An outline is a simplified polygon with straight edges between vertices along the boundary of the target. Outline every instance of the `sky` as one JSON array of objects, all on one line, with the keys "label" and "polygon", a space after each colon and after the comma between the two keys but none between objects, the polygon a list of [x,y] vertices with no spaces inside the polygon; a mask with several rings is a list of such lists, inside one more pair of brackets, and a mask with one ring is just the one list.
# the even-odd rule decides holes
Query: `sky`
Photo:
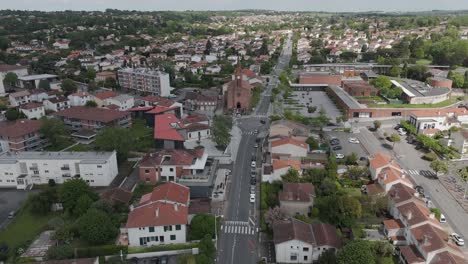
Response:
[{"label": "sky", "polygon": [[44,11],[67,10],[104,10],[108,8],[127,10],[143,10],[148,11],[171,10],[222,10],[245,9],[260,9],[294,11],[329,11],[333,12],[352,11],[411,11],[444,10],[468,10],[468,0],[12,0],[0,0],[0,9],[40,10]]}]

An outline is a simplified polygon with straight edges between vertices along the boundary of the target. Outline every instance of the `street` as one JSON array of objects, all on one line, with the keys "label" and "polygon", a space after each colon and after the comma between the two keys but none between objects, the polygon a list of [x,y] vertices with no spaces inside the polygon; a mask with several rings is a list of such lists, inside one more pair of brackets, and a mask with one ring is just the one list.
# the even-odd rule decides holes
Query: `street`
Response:
[{"label": "street", "polygon": [[239,126],[242,131],[242,137],[239,144],[236,158],[233,164],[232,176],[228,182],[229,185],[227,199],[225,203],[224,214],[224,218],[219,236],[217,263],[221,263],[225,264],[234,263],[254,264],[259,260],[258,249],[259,204],[260,200],[258,186],[260,186],[259,174],[257,178],[256,199],[254,203],[250,203],[250,190],[251,168],[252,154],[256,158],[254,147],[257,136],[252,131],[257,129],[261,132],[268,129],[268,125],[262,125],[258,117],[266,119],[270,103],[270,95],[271,91],[276,84],[277,76],[289,62],[292,52],[291,36],[289,35],[275,69],[256,109],[251,117],[243,118],[242,122]]}]

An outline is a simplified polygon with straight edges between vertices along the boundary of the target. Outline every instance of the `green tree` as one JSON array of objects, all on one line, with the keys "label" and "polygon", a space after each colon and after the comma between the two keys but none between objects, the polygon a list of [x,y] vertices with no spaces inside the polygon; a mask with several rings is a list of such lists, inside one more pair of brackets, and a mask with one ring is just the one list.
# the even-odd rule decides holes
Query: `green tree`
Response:
[{"label": "green tree", "polygon": [[378,89],[382,89],[382,88],[386,89],[391,88],[392,84],[390,78],[389,78],[385,76],[378,76],[377,78],[371,81],[371,84],[375,86]]},{"label": "green tree", "polygon": [[327,173],[328,177],[334,180],[335,179],[337,178],[337,174],[338,166],[336,159],[337,158],[333,155],[330,155],[328,159],[328,161],[326,165]]},{"label": "green tree", "polygon": [[0,36],[0,50],[5,50],[10,46],[11,40],[6,37]]},{"label": "green tree", "polygon": [[375,132],[376,131],[380,128],[382,124],[381,121],[377,120],[376,119],[373,123],[374,127]]},{"label": "green tree", "polygon": [[[215,262],[213,260],[215,255],[216,249],[212,240],[212,237],[208,234],[206,234],[201,240],[199,244],[199,248],[200,252],[201,255],[205,255],[209,261],[210,262],[199,262],[202,263],[207,263],[207,264]],[[199,263],[198,260],[197,263]]]},{"label": "green tree", "polygon": [[281,177],[284,183],[285,182],[296,183],[301,182],[301,177],[298,171],[292,168],[290,168],[287,172],[287,173],[281,176]]},{"label": "green tree", "polygon": [[346,155],[345,160],[345,164],[348,165],[356,165],[357,163],[358,158],[356,153],[352,152],[350,155]]},{"label": "green tree", "polygon": [[335,264],[338,262],[336,254],[334,250],[325,250],[325,251],[321,253],[317,261],[318,264]]},{"label": "green tree", "polygon": [[86,79],[89,81],[87,82],[92,81],[96,78],[96,71],[95,69],[90,67],[90,68],[87,69],[86,74]]},{"label": "green tree", "polygon": [[86,194],[85,194],[81,196],[80,197],[77,201],[73,214],[76,217],[78,217],[85,214],[89,208],[90,208],[94,201]]},{"label": "green tree", "polygon": [[97,107],[98,106],[96,102],[91,100],[92,101],[87,101],[85,105],[87,107]]},{"label": "green tree", "polygon": [[453,87],[458,88],[462,88],[464,87],[465,77],[461,74],[457,72],[454,72],[450,71],[447,77],[453,82]]},{"label": "green tree", "polygon": [[18,82],[18,77],[16,73],[12,72],[8,72],[5,76],[3,80],[4,83],[10,86],[16,86],[17,80]]},{"label": "green tree", "polygon": [[98,199],[98,196],[92,188],[83,180],[79,178],[75,178],[64,182],[58,189],[58,195],[59,199],[62,203],[65,210],[72,215],[75,215],[74,212],[77,206],[79,198],[86,195],[94,201]]},{"label": "green tree", "polygon": [[193,217],[193,218],[190,225],[190,240],[199,240],[203,238],[204,236],[208,234],[213,238],[215,237],[215,218],[213,215],[207,214],[198,214]]},{"label": "green tree", "polygon": [[45,137],[52,146],[62,146],[69,142],[70,129],[59,119],[44,117],[40,119],[41,125],[39,132]]},{"label": "green tree", "polygon": [[51,89],[50,82],[46,80],[40,80],[38,86],[38,88],[43,89],[47,91]]},{"label": "green tree", "polygon": [[10,108],[5,112],[5,116],[8,121],[14,121],[18,119],[22,119],[26,118],[25,114],[19,110],[15,108]]},{"label": "green tree", "polygon": [[369,241],[361,240],[354,240],[356,241],[351,241],[346,244],[338,253],[338,264],[360,264],[364,263],[369,264],[374,264],[375,262],[373,251],[372,247]]},{"label": "green tree", "polygon": [[448,164],[445,162],[437,159],[437,160],[432,161],[430,164],[431,169],[433,169],[437,176],[440,173],[445,174],[443,173],[447,173],[449,168],[448,169]]},{"label": "green tree", "polygon": [[324,219],[328,222],[337,226],[352,227],[358,219],[360,219],[362,215],[362,209],[360,201],[355,198],[351,196],[343,196],[332,195],[328,196],[320,197],[317,201],[317,207],[320,211],[321,219]]},{"label": "green tree", "polygon": [[128,156],[129,152],[134,144],[133,139],[128,129],[122,128],[114,128],[108,127],[110,128],[105,128],[99,132],[94,143],[96,148],[103,151],[112,151],[117,150],[117,157],[119,162],[126,161]]},{"label": "green tree", "polygon": [[309,146],[310,150],[313,150],[319,148],[319,144],[315,138],[313,137],[308,137],[306,141],[306,142]]},{"label": "green tree", "polygon": [[93,245],[98,245],[106,243],[112,240],[118,234],[118,230],[107,213],[94,209],[89,209],[83,216],[78,219],[78,231],[81,238]]},{"label": "green tree", "polygon": [[393,77],[399,77],[402,71],[400,67],[395,65],[393,66],[392,67],[389,72],[389,75]]},{"label": "green tree", "polygon": [[401,141],[401,139],[399,135],[395,133],[392,133],[390,137],[390,141],[394,142],[393,143],[392,149],[393,148],[394,148],[396,143],[402,142]]},{"label": "green tree", "polygon": [[221,115],[217,115],[214,117],[213,124],[213,133],[212,133],[215,143],[219,146],[223,148],[224,148],[229,144],[230,140],[230,131],[232,127],[232,118],[228,116]]},{"label": "green tree", "polygon": [[39,193],[35,194],[33,194],[29,197],[28,202],[31,213],[37,215],[45,215],[50,212],[51,206],[54,203],[58,201],[58,197],[57,190],[58,189],[51,187],[45,189]]},{"label": "green tree", "polygon": [[64,79],[62,82],[61,87],[65,94],[66,95],[68,95],[76,92],[78,88],[76,84],[73,80],[69,79]]}]

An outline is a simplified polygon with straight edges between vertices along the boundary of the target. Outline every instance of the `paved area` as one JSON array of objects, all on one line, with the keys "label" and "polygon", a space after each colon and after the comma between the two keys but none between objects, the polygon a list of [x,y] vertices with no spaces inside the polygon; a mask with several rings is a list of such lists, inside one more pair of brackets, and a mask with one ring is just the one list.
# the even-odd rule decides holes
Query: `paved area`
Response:
[{"label": "paved area", "polygon": [[375,229],[364,229],[363,231],[365,232],[366,236],[365,240],[376,241],[385,240],[386,238],[384,234],[379,230]]},{"label": "paved area", "polygon": [[[341,117],[343,115],[336,106],[330,99],[325,92],[321,91],[312,91],[310,92],[293,92],[293,96],[289,99],[291,99],[298,102],[293,105],[289,105],[285,103],[284,108],[290,107],[295,108],[304,116],[309,117],[318,117],[320,109],[322,108],[326,111],[327,115],[331,120],[331,122],[335,122],[337,117]],[[313,113],[308,113],[308,106],[314,106],[318,109]]]},{"label": "paved area", "polygon": [[34,257],[44,257],[46,254],[49,247],[55,244],[55,241],[51,240],[52,234],[53,236],[53,231],[43,231],[39,236],[28,248],[25,253],[22,254],[21,257],[27,257],[25,258]]},{"label": "paved area", "polygon": [[17,211],[20,207],[23,202],[27,199],[27,196],[33,192],[36,192],[36,190],[26,191],[22,190],[10,189],[0,189],[0,229],[5,228],[11,220],[7,218],[11,211]]},{"label": "paved area", "polygon": [[216,144],[209,138],[205,138],[207,139],[201,139],[199,144],[196,140],[194,140],[185,142],[184,145],[186,149],[193,149],[198,146],[202,146],[204,147],[206,152],[210,157],[217,156],[222,156],[223,154],[223,152],[222,151],[217,149],[216,146]]},{"label": "paved area", "polygon": [[349,138],[352,137],[357,138],[356,134],[338,131],[332,131],[330,132],[326,132],[327,139],[326,139],[328,143],[328,141],[331,137],[335,137],[339,139],[340,141],[340,146],[342,146],[342,150],[333,151],[336,153],[341,153],[345,155],[349,155],[353,153],[355,153],[359,160],[359,157],[366,157],[368,156],[368,152],[364,149],[361,142],[359,144],[351,143],[348,142]]}]

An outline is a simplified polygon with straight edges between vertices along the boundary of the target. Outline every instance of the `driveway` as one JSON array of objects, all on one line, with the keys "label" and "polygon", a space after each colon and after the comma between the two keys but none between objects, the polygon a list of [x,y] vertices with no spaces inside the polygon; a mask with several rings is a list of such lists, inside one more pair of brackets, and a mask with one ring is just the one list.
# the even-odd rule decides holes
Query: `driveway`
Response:
[{"label": "driveway", "polygon": [[0,229],[4,228],[9,222],[8,216],[11,211],[17,211],[20,207],[22,203],[26,200],[29,194],[36,192],[35,190],[29,191],[20,190],[12,189],[0,189]]}]

